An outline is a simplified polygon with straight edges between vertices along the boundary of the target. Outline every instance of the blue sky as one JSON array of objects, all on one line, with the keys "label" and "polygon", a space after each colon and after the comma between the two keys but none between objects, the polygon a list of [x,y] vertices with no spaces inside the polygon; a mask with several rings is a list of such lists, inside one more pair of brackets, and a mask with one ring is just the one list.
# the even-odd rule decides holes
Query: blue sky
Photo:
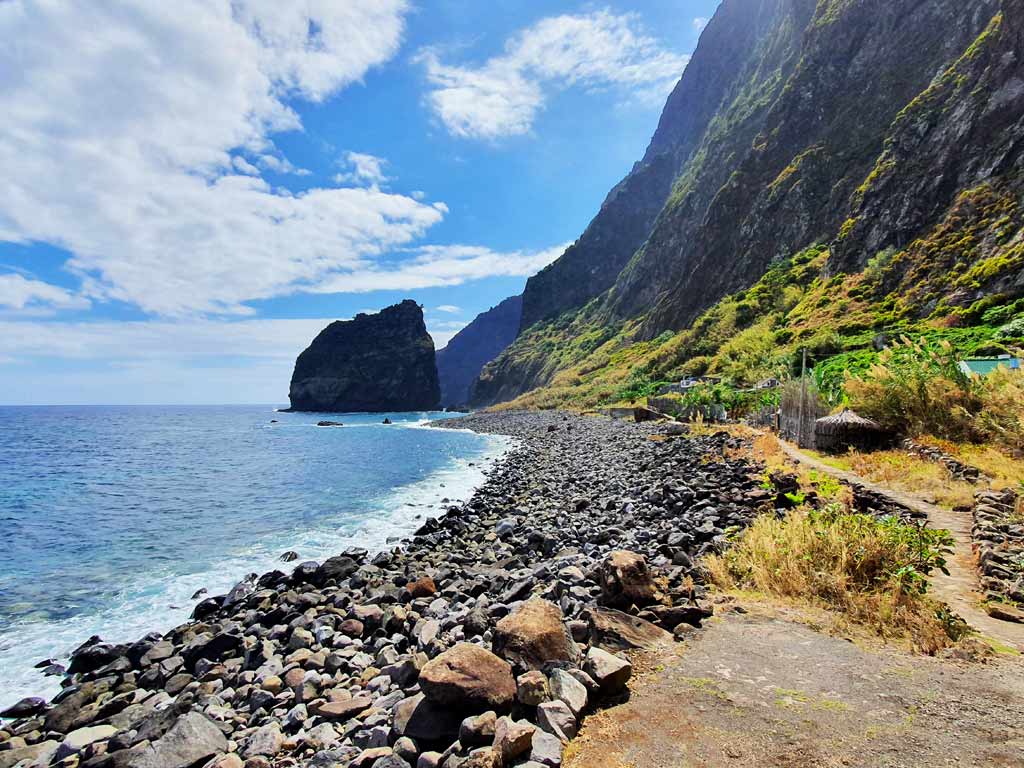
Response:
[{"label": "blue sky", "polygon": [[439,347],[479,312],[522,290],[526,280],[580,234],[609,190],[643,154],[667,94],[677,80],[718,0],[655,0],[596,3],[444,0],[320,0],[283,4],[264,0],[40,4],[11,0],[0,5],[0,55],[0,167],[0,403],[284,403],[293,359],[324,324],[412,297],[424,305],[429,329]]}]

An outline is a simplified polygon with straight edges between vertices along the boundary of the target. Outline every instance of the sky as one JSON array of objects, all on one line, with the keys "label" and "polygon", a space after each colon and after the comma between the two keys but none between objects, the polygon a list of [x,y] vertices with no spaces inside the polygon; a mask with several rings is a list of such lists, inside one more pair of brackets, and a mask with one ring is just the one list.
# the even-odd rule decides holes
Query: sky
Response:
[{"label": "sky", "polygon": [[439,348],[480,312],[521,291],[528,277],[553,260],[582,232],[609,190],[643,154],[667,96],[684,69],[717,0],[613,0],[601,3],[534,0],[178,0],[121,0],[105,3],[3,0],[0,9],[0,276],[0,404],[284,403],[295,357],[326,324],[413,298],[423,305],[428,329]]}]

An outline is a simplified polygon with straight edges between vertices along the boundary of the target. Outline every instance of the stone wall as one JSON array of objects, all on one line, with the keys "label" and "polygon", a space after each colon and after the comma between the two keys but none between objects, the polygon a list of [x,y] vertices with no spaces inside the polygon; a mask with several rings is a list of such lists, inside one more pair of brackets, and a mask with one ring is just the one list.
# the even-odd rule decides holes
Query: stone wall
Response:
[{"label": "stone wall", "polygon": [[1024,608],[1024,520],[1014,511],[1018,496],[1012,489],[1000,491],[980,490],[974,497],[972,537],[982,584],[987,599],[999,601],[1009,601]]}]

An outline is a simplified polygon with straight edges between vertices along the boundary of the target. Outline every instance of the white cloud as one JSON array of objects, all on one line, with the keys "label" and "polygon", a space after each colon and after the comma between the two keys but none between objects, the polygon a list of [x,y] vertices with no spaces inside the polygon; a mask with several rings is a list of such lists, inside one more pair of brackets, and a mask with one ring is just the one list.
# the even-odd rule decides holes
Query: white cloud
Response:
[{"label": "white cloud", "polygon": [[[359,185],[367,185],[375,187],[386,182],[389,178],[383,173],[383,168],[387,161],[375,155],[348,151],[341,162],[342,166],[348,169],[344,172],[337,174],[334,178],[337,183],[351,183]],[[412,195],[413,199],[418,200],[423,199]]]},{"label": "white cloud", "polygon": [[432,88],[427,97],[430,106],[453,135],[487,139],[528,133],[550,90],[573,86],[595,89],[615,87],[630,97],[657,104],[664,100],[684,69],[690,57],[664,50],[656,39],[641,33],[636,14],[617,15],[606,10],[584,15],[565,15],[545,18],[506,41],[505,52],[475,67],[443,64],[436,50],[422,50],[417,59],[424,64]]},{"label": "white cloud", "polygon": [[451,314],[457,314],[463,311],[460,307],[453,305],[442,305],[435,308],[438,311]]},{"label": "white cloud", "polygon": [[709,18],[705,17],[695,17],[692,21],[692,26],[695,32],[699,33],[702,32],[709,22]]},{"label": "white cloud", "polygon": [[302,129],[288,98],[324,100],[394,55],[400,45],[406,0],[307,0],[296,4],[265,0],[183,0],[177,3],[36,3],[14,0],[0,3],[0,37],[18,44],[0,46],[0,168],[0,241],[51,243],[74,253],[68,267],[80,276],[86,297],[119,299],[161,315],[248,312],[245,302],[313,287],[341,270],[365,269],[382,252],[409,244],[442,219],[445,208],[371,188],[311,189],[296,195],[271,186],[253,170],[300,173],[272,144],[275,132]]},{"label": "white cloud", "polygon": [[458,285],[474,280],[498,276],[527,276],[533,274],[559,257],[571,243],[567,243],[539,251],[498,252],[482,246],[452,245],[431,245],[418,248],[412,258],[392,268],[369,267],[335,275],[310,288],[311,292],[340,293],[368,292],[382,289],[409,290]]},{"label": "white cloud", "polygon": [[85,309],[91,305],[89,301],[60,287],[34,279],[29,279],[18,273],[0,274],[0,307],[12,310]]}]

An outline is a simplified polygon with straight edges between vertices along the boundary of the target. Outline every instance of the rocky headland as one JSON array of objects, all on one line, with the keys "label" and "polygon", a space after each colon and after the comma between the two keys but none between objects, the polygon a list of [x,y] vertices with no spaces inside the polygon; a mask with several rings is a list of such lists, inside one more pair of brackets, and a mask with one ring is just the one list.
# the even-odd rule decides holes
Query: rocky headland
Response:
[{"label": "rocky headland", "polygon": [[448,423],[453,426],[515,436],[518,442],[469,501],[427,521],[401,548],[372,555],[358,550],[245,579],[228,593],[198,601],[190,623],[120,646],[94,638],[73,652],[61,693],[52,702],[29,698],[3,714],[10,719],[0,730],[0,768],[49,764],[95,768],[342,766],[388,768],[444,766],[556,766],[583,718],[599,703],[623,694],[632,670],[624,652],[685,635],[709,615],[696,559],[722,542],[726,529],[747,524],[762,506],[783,497],[761,487],[757,465],[728,456],[739,441],[723,433],[699,438],[669,437],[664,427],[548,413],[473,415]]},{"label": "rocky headland", "polygon": [[440,390],[433,342],[426,330],[421,307],[414,301],[406,300],[375,314],[359,314],[351,321],[336,321],[323,330],[297,359],[289,389],[290,410],[318,412],[375,412],[433,410],[440,405]]}]

